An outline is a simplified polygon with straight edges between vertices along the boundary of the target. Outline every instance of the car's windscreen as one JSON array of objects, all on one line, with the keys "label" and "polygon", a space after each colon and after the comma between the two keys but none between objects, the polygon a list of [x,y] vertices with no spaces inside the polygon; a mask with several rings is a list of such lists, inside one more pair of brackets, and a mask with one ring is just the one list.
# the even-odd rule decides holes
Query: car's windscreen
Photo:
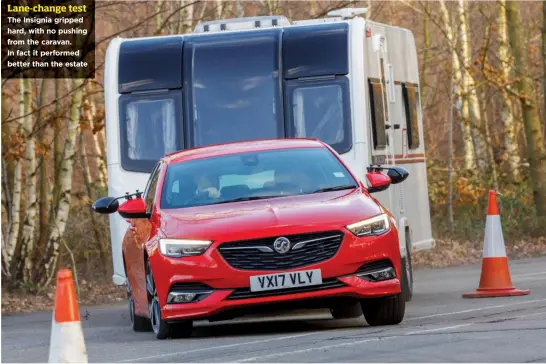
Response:
[{"label": "car's windscreen", "polygon": [[316,193],[356,188],[358,184],[336,157],[327,148],[299,148],[235,154],[176,163],[168,166],[162,190],[161,209],[170,209],[252,200]]}]

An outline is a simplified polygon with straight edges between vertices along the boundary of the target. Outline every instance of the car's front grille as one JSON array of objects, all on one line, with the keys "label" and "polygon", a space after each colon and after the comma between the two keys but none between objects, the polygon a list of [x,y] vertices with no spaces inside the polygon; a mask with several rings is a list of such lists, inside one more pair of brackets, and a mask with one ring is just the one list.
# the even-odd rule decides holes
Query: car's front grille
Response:
[{"label": "car's front grille", "polygon": [[331,278],[327,279],[324,279],[322,284],[318,285],[302,287],[289,288],[276,290],[266,291],[253,292],[248,288],[243,288],[235,289],[227,298],[228,300],[243,299],[255,298],[300,293],[318,291],[327,289],[338,288],[346,286],[343,282],[340,281],[336,278]]},{"label": "car's front grille", "polygon": [[286,235],[285,238],[289,239],[291,243],[291,249],[283,255],[275,250],[274,243],[279,236],[259,239],[224,243],[218,249],[220,253],[229,265],[237,269],[246,270],[284,270],[302,267],[321,262],[331,258],[337,253],[342,242],[344,235],[342,231],[326,231],[328,232],[313,233],[294,235]]}]

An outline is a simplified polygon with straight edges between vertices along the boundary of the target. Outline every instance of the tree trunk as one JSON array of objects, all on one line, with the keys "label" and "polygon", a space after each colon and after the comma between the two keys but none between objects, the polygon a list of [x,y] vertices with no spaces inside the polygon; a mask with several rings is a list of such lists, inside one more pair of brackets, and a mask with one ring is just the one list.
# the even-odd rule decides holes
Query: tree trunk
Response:
[{"label": "tree trunk", "polygon": [[519,5],[517,1],[507,1],[507,17],[510,42],[514,59],[514,68],[516,76],[518,79],[518,87],[520,95],[520,99],[527,142],[527,153],[529,161],[533,190],[536,211],[538,216],[546,216],[546,152],[537,105],[535,103],[533,81],[529,73],[529,67],[527,57],[527,49],[521,21]]},{"label": "tree trunk", "polygon": [[[448,190],[447,209],[449,225],[452,232],[454,231],[454,224],[453,201],[453,113],[454,95],[453,78],[451,78],[449,106],[448,123],[448,186]],[[456,72],[455,71],[452,63],[452,73]]]},{"label": "tree trunk", "polygon": [[83,88],[81,87],[83,83],[83,79],[76,79],[73,81],[74,89],[71,101],[71,108],[68,123],[68,130],[63,152],[63,157],[61,162],[60,179],[60,185],[57,189],[60,191],[58,205],[55,211],[52,229],[44,253],[44,274],[40,275],[41,279],[40,283],[43,286],[48,284],[55,272],[57,262],[59,253],[59,249],[66,225],[70,208],[73,167],[75,155],[75,145],[80,116],[80,111],[82,104]]},{"label": "tree trunk", "polygon": [[91,145],[92,153],[95,157],[98,171],[98,176],[96,186],[100,188],[105,188],[107,184],[107,169],[106,162],[101,149],[99,139],[102,130],[95,130],[95,126],[97,119],[96,104],[91,98],[90,102],[89,119],[90,128],[92,132],[93,138],[93,142]]},{"label": "tree trunk", "polygon": [[157,35],[161,35],[162,29],[162,10],[164,3],[164,1],[159,1],[156,3],[156,7],[155,11],[157,14],[155,18],[155,22],[156,22],[155,26],[155,30],[154,34]]},{"label": "tree trunk", "polygon": [[[40,184],[39,215],[39,237],[37,246],[32,255],[27,255],[32,261],[36,261],[36,251],[40,251],[45,245],[47,240],[49,215],[48,210],[51,202],[50,185],[48,177],[48,167],[47,165],[48,161],[45,155],[41,155],[39,161],[40,179],[39,186]],[[45,123],[42,119],[40,110],[39,112],[38,110],[37,121],[41,128],[38,138],[39,142],[43,145],[45,141]],[[45,95],[40,96],[39,105],[43,104]],[[42,82],[42,91],[45,91],[45,79]]]},{"label": "tree trunk", "polygon": [[[500,87],[501,97],[501,112],[500,114],[504,129],[504,148],[510,174],[513,180],[517,180],[520,175],[520,165],[521,163],[516,135],[515,124],[512,101],[508,92],[505,88]],[[507,84],[509,81],[512,64],[510,60],[508,40],[506,24],[506,0],[499,0],[499,28],[498,26],[499,42],[498,55],[500,60],[501,72],[503,83]]]},{"label": "tree trunk", "polygon": [[[8,236],[8,240],[4,249],[2,249],[2,256],[4,260],[3,264],[9,277],[12,272],[12,258],[13,258],[19,237],[21,212],[20,210],[22,194],[22,162],[20,156],[16,156],[16,159],[14,169],[12,201],[11,205],[12,207],[11,215],[12,219]],[[25,101],[27,97],[27,93],[31,91],[27,89],[28,80],[20,79],[19,82],[20,94],[19,107],[20,117],[17,121],[17,126],[15,132],[17,137],[23,140],[20,136],[23,132],[24,122],[24,117],[26,110]]]},{"label": "tree trunk", "polygon": [[[26,142],[26,151],[25,155],[26,163],[26,195],[25,217],[23,225],[23,231],[21,239],[21,255],[20,259],[23,263],[22,276],[25,283],[31,282],[32,262],[32,254],[34,250],[34,239],[38,204],[37,197],[37,183],[38,165],[36,159],[36,141],[33,132],[34,128],[32,114],[32,96],[31,92],[27,92],[25,96],[26,112],[27,115],[24,119],[24,127]],[[40,98],[44,96],[45,90],[43,79],[40,89]],[[30,79],[26,79],[27,85],[27,91],[31,89]]]},{"label": "tree trunk", "polygon": [[186,28],[186,32],[191,32],[193,31],[194,23],[194,17],[195,5],[193,1],[192,0],[188,0],[189,2],[185,9],[185,13],[186,19],[185,18]]},{"label": "tree trunk", "polygon": [[542,47],[543,67],[543,96],[544,114],[544,118],[546,118],[546,1],[544,1],[543,4],[543,16],[542,39]]},{"label": "tree trunk", "polygon": [[427,85],[426,73],[430,46],[429,22],[429,2],[425,2],[425,11],[423,28],[424,38],[424,48],[422,65],[420,85],[423,91]]},{"label": "tree trunk", "polygon": [[445,27],[445,32],[448,42],[451,54],[452,66],[452,87],[455,91],[456,97],[456,101],[458,113],[461,120],[461,128],[463,143],[464,165],[464,169],[469,170],[474,170],[476,167],[474,152],[474,148],[469,121],[467,104],[464,97],[462,97],[462,76],[461,67],[457,52],[456,42],[450,20],[449,13],[444,1],[440,1],[442,20]]},{"label": "tree trunk", "polygon": [[[61,136],[61,106],[60,101],[55,102],[54,127],[54,142],[53,140],[54,148],[54,183],[52,205],[53,208],[56,208],[59,198],[59,193],[61,164],[63,155],[63,144]],[[55,99],[59,100],[61,94],[62,86],[61,79],[55,79]]]},{"label": "tree trunk", "polygon": [[461,43],[462,83],[462,88],[463,98],[467,99],[469,121],[474,138],[474,147],[477,158],[477,163],[480,168],[485,168],[489,161],[487,150],[486,132],[482,120],[477,94],[475,81],[469,70],[472,62],[471,46],[469,40],[469,31],[467,18],[466,3],[464,0],[458,0],[458,6],[459,24],[460,28],[459,35],[459,39]]},{"label": "tree trunk", "polygon": [[84,130],[80,130],[78,144],[79,147],[80,163],[82,170],[85,185],[89,200],[92,202],[88,204],[91,212],[90,217],[94,235],[101,257],[103,265],[108,264],[109,258],[108,253],[102,238],[96,219],[94,211],[92,209],[92,203],[95,199],[95,195],[93,191],[93,187],[90,178],[89,172],[89,168],[85,151],[84,134]]},{"label": "tree trunk", "polygon": [[242,0],[237,0],[235,7],[236,16],[239,18],[244,17],[245,15],[245,13],[244,4]]}]

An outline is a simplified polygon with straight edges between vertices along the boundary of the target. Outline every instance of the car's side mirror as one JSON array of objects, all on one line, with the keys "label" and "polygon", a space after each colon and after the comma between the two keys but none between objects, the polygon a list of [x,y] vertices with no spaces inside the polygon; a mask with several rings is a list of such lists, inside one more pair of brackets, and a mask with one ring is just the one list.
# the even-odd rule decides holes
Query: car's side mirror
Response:
[{"label": "car's side mirror", "polygon": [[120,205],[117,210],[119,214],[123,217],[127,219],[140,218],[148,218],[149,216],[144,199],[138,197],[133,199],[129,199]]},{"label": "car's side mirror", "polygon": [[102,214],[110,214],[115,212],[118,210],[119,204],[117,198],[111,197],[104,197],[95,201],[92,207],[95,212]]},{"label": "car's side mirror", "polygon": [[378,192],[386,190],[390,186],[391,182],[391,178],[387,175],[380,172],[368,172],[366,175],[368,182],[369,187],[367,187],[367,191],[370,193]]},{"label": "car's side mirror", "polygon": [[403,182],[409,175],[409,174],[408,170],[402,167],[401,167],[395,166],[397,167],[389,167],[387,174],[390,178],[392,184],[397,184]]}]

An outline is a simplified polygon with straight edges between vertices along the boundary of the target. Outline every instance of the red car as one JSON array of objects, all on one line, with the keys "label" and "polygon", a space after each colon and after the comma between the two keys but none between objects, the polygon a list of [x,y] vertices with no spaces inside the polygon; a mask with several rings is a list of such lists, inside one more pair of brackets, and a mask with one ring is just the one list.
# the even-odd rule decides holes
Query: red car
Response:
[{"label": "red car", "polygon": [[[318,140],[302,139],[282,139],[240,142],[189,149],[165,156],[157,164],[143,193],[98,199],[93,207],[98,213],[112,213],[116,211],[130,223],[123,245],[130,315],[134,331],[153,330],[157,338],[190,336],[194,319],[222,320],[260,311],[296,308],[330,308],[333,318],[349,318],[363,315],[370,325],[400,324],[404,316],[406,298],[401,286],[405,274],[401,264],[398,234],[393,217],[368,193],[386,189],[392,183],[401,183],[408,175],[405,169],[394,166],[386,175],[377,167],[368,168],[368,189],[347,167],[333,149]],[[127,201],[117,204],[124,197]]]}]

